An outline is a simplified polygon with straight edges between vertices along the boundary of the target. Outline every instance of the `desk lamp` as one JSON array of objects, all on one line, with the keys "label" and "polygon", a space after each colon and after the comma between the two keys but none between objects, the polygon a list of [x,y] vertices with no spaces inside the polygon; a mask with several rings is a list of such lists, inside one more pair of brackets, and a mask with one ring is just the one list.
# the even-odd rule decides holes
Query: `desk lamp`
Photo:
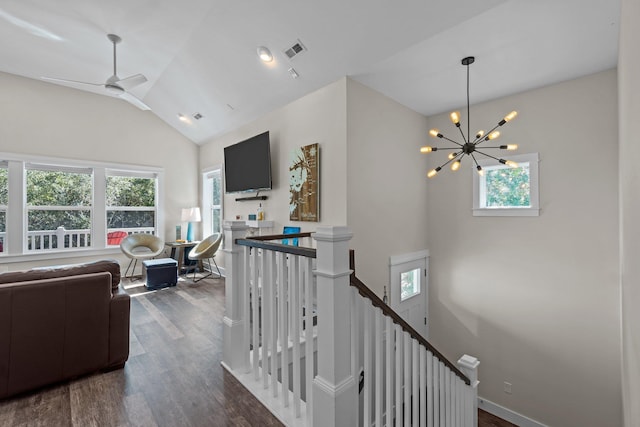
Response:
[{"label": "desk lamp", "polygon": [[201,222],[201,215],[199,207],[193,207],[191,208],[182,208],[182,216],[181,218],[183,222],[185,221],[188,223],[186,241],[194,241],[194,232],[192,222]]}]

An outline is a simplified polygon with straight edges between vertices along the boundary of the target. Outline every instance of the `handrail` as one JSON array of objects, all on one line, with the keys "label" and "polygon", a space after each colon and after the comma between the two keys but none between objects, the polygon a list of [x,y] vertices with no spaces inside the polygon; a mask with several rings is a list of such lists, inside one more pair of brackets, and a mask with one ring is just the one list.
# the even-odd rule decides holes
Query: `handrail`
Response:
[{"label": "handrail", "polygon": [[287,234],[264,236],[258,236],[242,239],[236,239],[235,243],[239,245],[274,251],[311,258],[316,258],[316,249],[288,245],[280,243],[268,242],[268,240],[277,240],[310,237],[312,233],[298,233],[296,234]]},{"label": "handrail", "polygon": [[472,384],[468,377],[463,373],[413,328],[398,314],[385,303],[355,275],[355,258],[354,251],[350,249],[349,256],[350,268],[352,271],[350,278],[350,284],[358,289],[359,294],[371,301],[373,305],[380,308],[384,315],[391,317],[392,320],[400,326],[422,345],[424,346],[468,385]]}]

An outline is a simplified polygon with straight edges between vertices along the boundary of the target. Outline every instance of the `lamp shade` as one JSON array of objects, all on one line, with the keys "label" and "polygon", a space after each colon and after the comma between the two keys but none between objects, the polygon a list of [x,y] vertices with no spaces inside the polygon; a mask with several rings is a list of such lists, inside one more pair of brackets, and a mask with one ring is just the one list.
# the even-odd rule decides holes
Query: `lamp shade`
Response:
[{"label": "lamp shade", "polygon": [[189,208],[183,208],[182,211],[181,220],[187,222],[200,222],[201,220],[201,215],[200,208],[198,207],[193,207]]}]

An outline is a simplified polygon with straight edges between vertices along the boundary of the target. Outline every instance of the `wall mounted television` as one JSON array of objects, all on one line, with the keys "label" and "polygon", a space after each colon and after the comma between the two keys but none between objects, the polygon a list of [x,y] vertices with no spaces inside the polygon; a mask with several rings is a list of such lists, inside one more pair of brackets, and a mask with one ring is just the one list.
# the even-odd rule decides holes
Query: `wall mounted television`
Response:
[{"label": "wall mounted television", "polygon": [[271,160],[270,162],[270,144],[269,131],[263,133],[224,148],[224,157],[225,185],[226,193],[240,193],[267,190],[272,189]]}]

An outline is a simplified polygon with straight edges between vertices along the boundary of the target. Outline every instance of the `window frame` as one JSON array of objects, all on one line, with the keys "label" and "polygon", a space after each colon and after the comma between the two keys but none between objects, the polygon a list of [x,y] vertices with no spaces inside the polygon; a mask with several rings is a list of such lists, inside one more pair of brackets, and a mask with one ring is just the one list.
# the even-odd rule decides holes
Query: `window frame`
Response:
[{"label": "window frame", "polygon": [[[83,211],[88,212],[90,225],[88,234],[81,237],[82,233],[78,234],[78,239],[84,241],[84,245],[76,248],[88,249],[92,248],[93,240],[91,236],[94,214],[94,208],[93,204],[95,191],[94,173],[93,168],[79,167],[71,167],[67,165],[62,165],[46,163],[26,162],[23,166],[25,176],[24,185],[24,209],[23,213],[26,230],[23,234],[24,242],[24,252],[31,253],[38,251],[53,251],[54,249],[39,249],[33,248],[29,249],[29,233],[48,232],[52,232],[56,230],[29,230],[29,216],[31,212],[40,211]],[[90,182],[90,200],[88,205],[35,205],[29,204],[29,194],[27,193],[28,185],[28,177],[29,171],[52,172],[58,172],[87,175]],[[55,249],[67,250],[74,247],[72,241],[71,235],[69,235],[69,248],[65,247],[63,241],[63,247]],[[32,236],[34,245],[38,236]],[[70,229],[66,231],[76,231],[80,232],[81,230]],[[45,239],[45,235],[41,235],[40,240]],[[59,239],[56,244],[60,245]],[[54,242],[49,242],[50,246]],[[77,245],[81,244],[78,240]]]},{"label": "window frame", "polygon": [[[480,205],[481,199],[481,193],[484,191],[485,177],[480,177],[478,173],[473,173],[473,216],[539,216],[539,156],[537,152],[504,157],[505,160],[511,160],[520,164],[525,163],[529,163],[529,169],[530,207],[484,207]],[[492,159],[479,159],[478,164],[482,167],[495,167],[496,161]],[[511,168],[508,166],[499,165],[499,168]]]},{"label": "window frame", "polygon": [[[203,226],[203,237],[205,237],[215,233],[222,233],[223,222],[224,190],[224,178],[222,165],[217,165],[202,171],[202,200],[203,208],[202,212]],[[220,205],[215,205],[213,202],[213,175],[218,173],[220,180],[221,192]],[[220,230],[214,230],[213,225],[214,210],[220,211]]]},{"label": "window frame", "polygon": [[[154,214],[154,229],[152,234],[158,234],[158,216],[159,182],[157,173],[151,172],[144,172],[136,170],[129,170],[109,168],[105,170],[105,236],[112,230],[107,226],[108,212],[110,211],[153,212]],[[113,206],[107,205],[106,194],[106,190],[107,182],[109,177],[142,178],[155,180],[154,197],[154,207],[142,206]],[[108,247],[117,247],[120,245],[109,245],[108,241],[104,244]],[[118,227],[116,228],[124,231],[128,230],[126,228]],[[144,229],[148,227],[140,227]]]},{"label": "window frame", "polygon": [[[0,258],[13,262],[24,261],[47,260],[85,256],[100,256],[120,252],[119,246],[107,246],[106,213],[106,174],[108,170],[128,171],[132,173],[149,174],[156,174],[156,211],[155,234],[162,238],[164,234],[164,169],[159,167],[93,161],[0,152],[0,163],[8,163],[9,194],[6,219],[7,229],[4,241],[4,251],[0,253]],[[61,168],[80,169],[84,168],[93,170],[93,192],[91,232],[91,246],[78,248],[50,249],[36,251],[28,251],[27,246],[27,231],[28,225],[26,219],[27,204],[26,191],[26,170],[28,164],[38,164],[49,165]]]}]

